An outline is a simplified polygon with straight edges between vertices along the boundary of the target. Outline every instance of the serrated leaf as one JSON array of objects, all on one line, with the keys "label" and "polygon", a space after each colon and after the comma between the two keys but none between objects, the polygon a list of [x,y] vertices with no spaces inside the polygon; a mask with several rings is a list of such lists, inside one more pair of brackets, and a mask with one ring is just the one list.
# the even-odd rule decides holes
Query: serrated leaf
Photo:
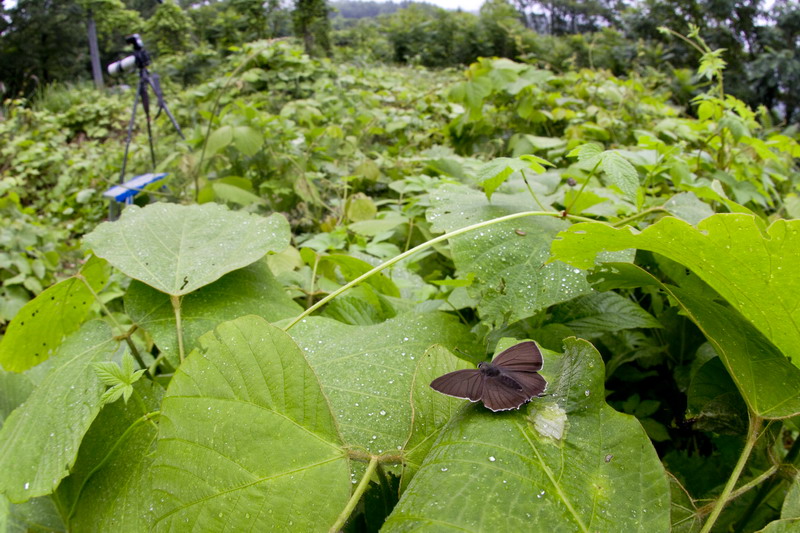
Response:
[{"label": "serrated leaf", "polygon": [[567,157],[577,157],[578,161],[584,162],[587,161],[593,161],[601,155],[603,151],[603,148],[601,144],[591,142],[578,146],[570,151],[567,155]]},{"label": "serrated leaf", "polygon": [[552,257],[584,269],[590,267],[600,251],[637,248],[662,254],[688,268],[726,299],[728,303],[750,321],[796,365],[800,366],[800,320],[800,278],[796,275],[800,268],[800,220],[777,220],[763,231],[754,216],[739,214],[717,214],[701,221],[696,228],[675,218],[666,217],[640,232],[627,228],[616,229],[604,224],[584,223],[573,225],[553,242]]},{"label": "serrated leaf", "polygon": [[[92,292],[76,275],[50,287],[23,306],[9,325],[0,343],[0,363],[6,370],[21,372],[48,359],[61,343],[65,336],[77,330],[87,317],[94,299]],[[106,261],[93,256],[87,262],[81,270],[80,274],[96,293],[108,282],[109,270]]]},{"label": "serrated leaf", "polygon": [[315,531],[329,529],[348,500],[350,488],[348,460],[328,404],[314,372],[290,337],[261,318],[249,316],[221,324],[200,339],[201,348],[189,355],[172,380],[162,404],[158,446],[152,470],[155,507],[153,529],[157,531],[196,529],[243,531]]},{"label": "serrated leaf", "polygon": [[619,188],[627,199],[632,202],[635,202],[639,185],[639,178],[636,170],[631,163],[618,153],[614,151],[608,151],[603,153],[601,167],[602,169],[610,179],[611,183]]},{"label": "serrated leaf", "polygon": [[497,188],[504,183],[507,178],[515,172],[529,170],[531,170],[536,173],[543,173],[546,169],[541,165],[550,163],[543,159],[533,156],[523,156],[520,158],[507,158],[505,157],[497,158],[481,166],[477,171],[476,178],[483,188],[487,198],[490,199]]},{"label": "serrated leaf", "polygon": [[213,203],[187,206],[157,202],[143,208],[133,205],[126,208],[119,220],[100,224],[96,229],[85,237],[85,241],[97,255],[106,259],[125,274],[167,294],[178,296],[186,294],[215,281],[227,273],[253,263],[271,251],[282,251],[289,244],[289,226],[285,218],[278,213],[266,218],[242,212],[230,211],[225,207]]},{"label": "serrated leaf", "polygon": [[[566,353],[562,356],[545,356],[543,374],[549,380],[548,397],[536,399],[520,411],[493,413],[478,405],[467,405],[444,429],[382,529],[387,532],[426,529],[469,531],[529,531],[535,523],[566,531],[665,531],[669,529],[670,496],[668,480],[657,454],[636,418],[615,411],[604,402],[604,371],[601,356],[588,342],[572,338],[565,341]],[[547,404],[557,404],[566,414],[567,420],[561,441],[539,433],[531,421]]]},{"label": "serrated leaf", "polygon": [[552,322],[562,323],[569,327],[576,335],[584,338],[604,332],[616,332],[624,329],[645,328],[662,328],[661,324],[651,315],[634,302],[614,292],[604,292],[591,294],[571,300],[553,309]]},{"label": "serrated leaf", "polygon": [[377,453],[396,451],[405,445],[411,430],[412,416],[409,393],[417,362],[432,344],[441,344],[452,349],[456,347],[468,353],[474,353],[478,350],[468,329],[448,315],[436,312],[421,314],[403,314],[377,325],[365,326],[349,326],[329,319],[310,317],[289,330],[314,368],[329,399],[346,444]]},{"label": "serrated leaf", "polygon": [[104,362],[99,362],[92,365],[98,377],[104,385],[111,386],[116,385],[120,383],[124,383],[124,375],[121,369],[115,362],[106,361]]},{"label": "serrated leaf", "polygon": [[52,492],[74,462],[82,438],[101,408],[101,398],[104,389],[91,364],[109,358],[119,344],[112,339],[110,328],[104,322],[92,321],[84,325],[61,345],[46,376],[28,398],[24,404],[11,413],[0,431],[0,488],[12,502],[18,503]]},{"label": "serrated leaf", "polygon": [[151,523],[151,493],[150,470],[157,432],[157,425],[146,420],[143,407],[151,413],[159,409],[163,388],[146,379],[133,385],[142,402],[132,402],[128,404],[117,402],[103,408],[82,441],[76,462],[69,475],[59,486],[57,492],[60,501],[67,503],[70,509],[69,529],[73,531],[122,531],[129,532],[148,531]]},{"label": "serrated leaf", "polygon": [[119,383],[105,391],[101,397],[101,401],[103,405],[110,404],[115,402],[123,395],[125,391],[128,386],[121,383]]}]

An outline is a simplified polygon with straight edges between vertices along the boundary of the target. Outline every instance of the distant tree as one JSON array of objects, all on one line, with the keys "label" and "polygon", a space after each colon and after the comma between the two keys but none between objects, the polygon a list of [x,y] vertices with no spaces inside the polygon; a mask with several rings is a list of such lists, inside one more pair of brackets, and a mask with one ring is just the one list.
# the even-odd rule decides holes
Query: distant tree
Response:
[{"label": "distant tree", "polygon": [[57,80],[68,81],[88,78],[90,74],[89,50],[86,27],[88,9],[92,9],[99,35],[101,52],[105,51],[104,60],[111,58],[108,51],[122,42],[121,35],[139,30],[142,22],[136,12],[127,9],[120,0],[86,0],[74,2],[57,2],[46,0],[18,0],[15,6],[4,10],[4,29],[0,35],[0,80],[5,84],[7,94],[28,94],[40,85]]},{"label": "distant tree", "polygon": [[188,15],[180,7],[170,0],[167,0],[156,9],[152,17],[147,20],[146,24],[149,46],[159,54],[163,55],[188,51],[190,45],[193,28],[192,22]]},{"label": "distant tree", "polygon": [[317,55],[322,51],[327,54],[331,53],[330,32],[330,23],[329,16],[330,10],[325,0],[295,0],[295,6],[293,17],[295,35],[303,39],[306,54]]},{"label": "distant tree", "polygon": [[513,0],[515,6],[522,15],[526,26],[539,32],[554,35],[572,34],[594,32],[606,27],[618,27],[618,15],[625,9],[625,0]]}]

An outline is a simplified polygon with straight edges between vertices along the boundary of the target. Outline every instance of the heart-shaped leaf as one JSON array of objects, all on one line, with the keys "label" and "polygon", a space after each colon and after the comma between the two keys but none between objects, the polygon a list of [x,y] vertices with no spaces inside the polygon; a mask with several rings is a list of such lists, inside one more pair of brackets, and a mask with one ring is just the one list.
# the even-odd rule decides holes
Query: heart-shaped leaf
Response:
[{"label": "heart-shaped leaf", "polygon": [[0,432],[0,490],[13,502],[23,502],[35,497],[50,494],[67,474],[76,458],[81,440],[101,408],[101,397],[105,389],[90,363],[107,360],[119,345],[112,338],[110,329],[104,322],[90,321],[65,340],[53,358],[52,366],[46,376],[23,404],[10,414]]},{"label": "heart-shaped leaf", "polygon": [[97,255],[106,259],[125,274],[169,295],[178,296],[187,294],[218,279],[225,274],[253,263],[270,251],[278,252],[287,247],[289,242],[289,226],[285,218],[278,213],[266,218],[244,212],[232,211],[223,206],[212,203],[187,206],[163,203],[155,203],[142,208],[133,205],[126,208],[119,221],[102,223],[84,239]]},{"label": "heart-shaped leaf", "polygon": [[565,341],[565,354],[560,357],[546,355],[542,372],[548,379],[550,396],[533,400],[525,410],[495,414],[478,405],[467,405],[444,429],[384,526],[386,532],[432,529],[467,531],[530,531],[534,524],[546,524],[546,528],[568,531],[667,531],[670,523],[670,488],[665,471],[645,432],[634,417],[617,412],[604,402],[604,368],[600,355],[588,342],[572,338]]},{"label": "heart-shaped leaf", "polygon": [[576,224],[560,235],[552,247],[553,258],[567,262],[579,268],[590,268],[601,251],[636,248],[659,253],[687,267],[726,299],[730,305],[750,321],[796,365],[800,366],[800,309],[797,303],[800,299],[800,252],[800,220],[777,220],[763,231],[755,216],[739,214],[718,214],[701,220],[696,228],[685,222],[668,216],[640,232],[627,228],[617,229],[602,223],[586,223]]},{"label": "heart-shaped leaf", "polygon": [[191,353],[175,374],[163,402],[157,451],[152,469],[156,520],[153,527],[157,531],[191,529],[245,531],[324,531],[331,527],[348,500],[350,485],[348,460],[326,398],[312,369],[290,337],[261,318],[249,315],[220,325],[200,339],[201,348]]}]

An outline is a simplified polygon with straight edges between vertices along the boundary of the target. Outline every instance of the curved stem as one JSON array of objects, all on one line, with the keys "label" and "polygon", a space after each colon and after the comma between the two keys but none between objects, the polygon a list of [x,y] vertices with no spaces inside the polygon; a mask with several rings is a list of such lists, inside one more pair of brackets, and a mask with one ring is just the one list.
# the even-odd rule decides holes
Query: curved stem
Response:
[{"label": "curved stem", "polygon": [[[410,256],[435,244],[472,231],[506,221],[532,216],[547,216],[563,218],[562,213],[549,211],[531,211],[517,213],[478,223],[441,235],[404,252],[381,264],[339,288],[317,302],[295,318],[291,323],[284,327],[284,331],[288,331],[299,322],[336,297],[375,274],[388,268]],[[591,219],[571,215],[567,215],[566,218],[577,220],[597,222]]]},{"label": "curved stem", "polygon": [[717,499],[711,512],[708,518],[703,525],[700,533],[707,533],[711,530],[720,514],[727,503],[731,499],[734,488],[738,480],[742,473],[752,451],[760,435],[762,418],[751,412],[746,442],[741,454],[722,492]]},{"label": "curved stem", "polygon": [[182,329],[181,316],[181,298],[178,296],[170,295],[170,299],[173,307],[175,317],[179,356],[180,363],[183,363],[184,359],[184,350]]},{"label": "curved stem", "polygon": [[339,531],[349,517],[368,486],[370,480],[377,467],[378,461],[378,456],[372,456],[365,472],[363,476],[347,504],[338,517],[336,521],[329,531],[331,533],[335,533]]},{"label": "curved stem", "polygon": [[569,206],[566,207],[565,212],[569,213],[571,209],[579,198],[591,179],[594,175],[602,160],[598,160],[598,161],[592,169],[588,176],[586,178],[583,184],[576,195],[573,199]]}]

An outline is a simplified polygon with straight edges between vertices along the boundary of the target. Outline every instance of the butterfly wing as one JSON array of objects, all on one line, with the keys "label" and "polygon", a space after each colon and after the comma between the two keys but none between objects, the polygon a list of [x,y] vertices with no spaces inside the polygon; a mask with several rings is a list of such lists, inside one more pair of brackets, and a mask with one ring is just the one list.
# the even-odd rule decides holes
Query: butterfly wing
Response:
[{"label": "butterfly wing", "polygon": [[503,369],[518,372],[536,372],[542,369],[543,363],[543,359],[540,351],[534,341],[526,341],[515,345],[503,351],[493,359],[492,364]]},{"label": "butterfly wing", "polygon": [[501,368],[501,375],[514,381],[526,396],[528,400],[534,397],[539,396],[545,391],[547,384],[546,380],[540,375],[536,373],[524,372],[518,372],[506,370]]},{"label": "butterfly wing", "polygon": [[482,400],[485,406],[493,411],[500,411],[514,409],[518,408],[529,400],[530,396],[526,393],[523,386],[507,376],[501,374],[493,377],[485,376]]},{"label": "butterfly wing", "polygon": [[432,381],[430,385],[434,390],[450,396],[466,399],[475,402],[481,399],[484,391],[484,380],[481,371],[477,369],[464,369],[448,373]]}]

